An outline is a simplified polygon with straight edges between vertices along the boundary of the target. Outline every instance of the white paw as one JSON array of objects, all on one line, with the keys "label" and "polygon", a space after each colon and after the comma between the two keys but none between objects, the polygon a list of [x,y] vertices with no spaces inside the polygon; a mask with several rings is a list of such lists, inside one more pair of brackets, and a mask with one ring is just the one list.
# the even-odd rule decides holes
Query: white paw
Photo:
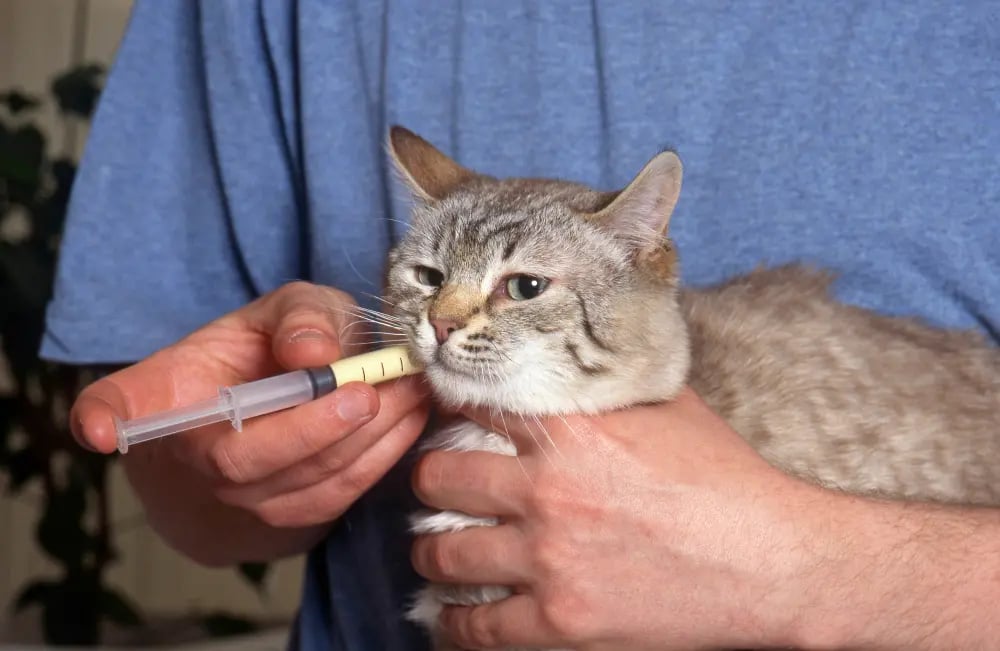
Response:
[{"label": "white paw", "polygon": [[498,521],[494,518],[480,518],[453,511],[443,511],[439,512],[423,511],[413,514],[410,518],[410,527],[412,532],[418,535],[460,531],[466,528],[488,526],[495,526]]}]

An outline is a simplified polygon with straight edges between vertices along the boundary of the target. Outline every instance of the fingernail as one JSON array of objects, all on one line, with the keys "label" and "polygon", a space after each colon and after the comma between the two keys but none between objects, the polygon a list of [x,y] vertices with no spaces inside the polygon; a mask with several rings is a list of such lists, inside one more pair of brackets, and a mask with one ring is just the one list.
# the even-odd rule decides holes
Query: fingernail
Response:
[{"label": "fingernail", "polygon": [[328,338],[326,334],[320,331],[313,329],[306,329],[295,333],[289,338],[289,342],[296,343],[303,341],[314,341]]},{"label": "fingernail", "polygon": [[364,421],[371,417],[372,407],[371,402],[366,395],[355,391],[346,391],[339,398],[337,408],[337,412],[340,417],[347,422]]},{"label": "fingernail", "polygon": [[88,451],[94,452],[98,451],[87,441],[82,420],[79,416],[75,416],[72,421],[73,425],[70,429],[72,436],[79,446]]}]

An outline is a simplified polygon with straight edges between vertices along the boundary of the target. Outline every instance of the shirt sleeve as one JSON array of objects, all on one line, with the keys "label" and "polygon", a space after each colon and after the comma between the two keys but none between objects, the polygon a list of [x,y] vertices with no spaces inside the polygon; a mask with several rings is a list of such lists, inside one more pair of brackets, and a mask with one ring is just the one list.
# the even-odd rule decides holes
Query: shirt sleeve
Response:
[{"label": "shirt sleeve", "polygon": [[[137,1],[98,106],[73,188],[40,355],[49,360],[71,363],[128,363],[141,359],[273,287],[278,281],[300,277],[295,183],[271,70],[274,64],[259,22],[258,3]],[[253,240],[253,261],[245,244]]]}]

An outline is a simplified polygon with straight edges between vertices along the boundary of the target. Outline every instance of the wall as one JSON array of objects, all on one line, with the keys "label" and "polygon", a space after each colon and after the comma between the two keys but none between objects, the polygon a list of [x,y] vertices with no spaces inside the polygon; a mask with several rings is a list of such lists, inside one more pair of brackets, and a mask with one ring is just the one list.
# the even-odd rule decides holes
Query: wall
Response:
[{"label": "wall", "polygon": [[[121,588],[147,612],[172,614],[192,610],[220,609],[260,616],[285,618],[291,615],[298,601],[301,571],[300,558],[280,563],[273,570],[265,603],[230,570],[209,570],[193,565],[162,544],[147,527],[140,508],[119,471],[113,476],[113,514],[118,524],[118,545],[124,561],[110,572],[110,581]],[[45,93],[51,77],[78,60],[110,63],[128,19],[132,0],[0,0],[0,90],[15,86],[32,93]],[[46,559],[37,552],[33,540],[37,498],[30,494],[16,500],[4,495],[0,485],[0,632],[9,616],[7,606],[27,579],[52,570]],[[55,151],[79,154],[86,138],[85,126],[61,123],[54,111],[43,116],[43,126]],[[0,359],[0,392],[9,378],[4,378]]]}]

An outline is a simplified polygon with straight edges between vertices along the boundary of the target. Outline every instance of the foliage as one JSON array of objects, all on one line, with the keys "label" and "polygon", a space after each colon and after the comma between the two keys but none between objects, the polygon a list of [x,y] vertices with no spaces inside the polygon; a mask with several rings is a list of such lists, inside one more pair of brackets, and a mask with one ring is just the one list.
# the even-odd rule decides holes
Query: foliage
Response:
[{"label": "foliage", "polygon": [[[50,644],[93,645],[99,643],[101,624],[106,621],[125,626],[138,626],[144,621],[128,598],[105,585],[106,572],[119,556],[113,545],[113,523],[109,512],[108,471],[115,458],[86,452],[71,439],[67,418],[68,408],[79,391],[96,378],[101,369],[52,364],[38,359],[47,302],[51,298],[59,243],[76,168],[76,161],[64,156],[50,157],[45,134],[32,120],[46,100],[11,89],[0,94],[0,224],[16,211],[28,219],[29,230],[15,241],[0,241],[0,354],[7,359],[15,384],[14,395],[0,395],[0,477],[6,473],[8,491],[18,496],[40,492],[42,511],[34,533],[39,547],[60,569],[58,577],[34,580],[21,590],[12,608],[41,607],[45,639]],[[89,120],[97,102],[104,72],[100,65],[89,64],[66,71],[53,81],[49,89],[62,120]],[[248,630],[251,624],[229,616],[213,616],[202,623],[209,633],[227,633]],[[265,565],[250,564],[239,567],[241,575],[260,591],[268,569]]]}]

